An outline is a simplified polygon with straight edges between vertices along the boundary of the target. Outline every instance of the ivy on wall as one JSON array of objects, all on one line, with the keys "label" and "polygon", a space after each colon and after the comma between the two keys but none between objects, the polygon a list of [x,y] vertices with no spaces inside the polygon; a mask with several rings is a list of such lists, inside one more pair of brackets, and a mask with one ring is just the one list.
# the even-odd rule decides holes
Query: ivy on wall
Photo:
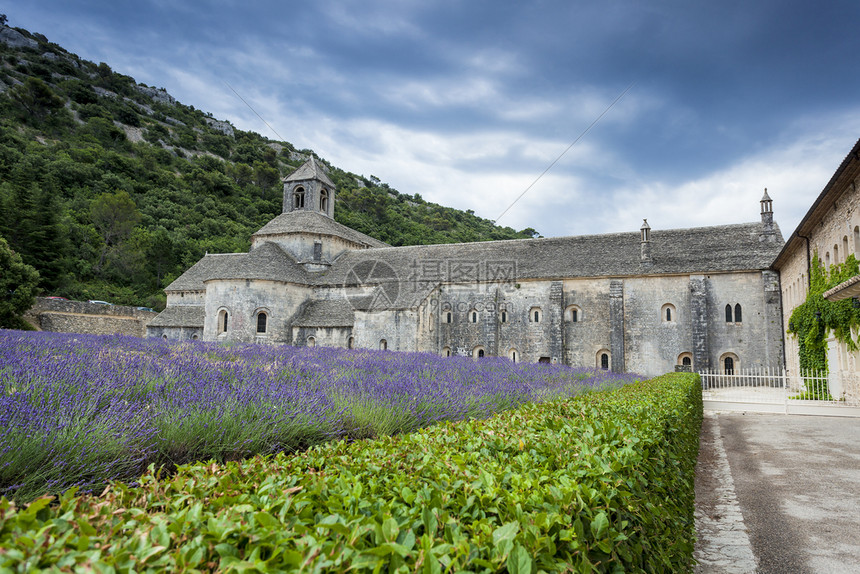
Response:
[{"label": "ivy on wall", "polygon": [[830,265],[827,270],[816,252],[811,262],[810,279],[810,286],[805,302],[793,310],[788,324],[788,333],[797,337],[799,342],[800,369],[804,372],[827,373],[826,346],[827,333],[832,333],[838,341],[846,343],[849,351],[856,351],[858,347],[857,342],[852,335],[852,328],[860,326],[860,309],[854,308],[852,299],[833,302],[823,299],[823,293],[856,275],[860,274],[860,267],[854,255],[850,255],[843,264]]}]

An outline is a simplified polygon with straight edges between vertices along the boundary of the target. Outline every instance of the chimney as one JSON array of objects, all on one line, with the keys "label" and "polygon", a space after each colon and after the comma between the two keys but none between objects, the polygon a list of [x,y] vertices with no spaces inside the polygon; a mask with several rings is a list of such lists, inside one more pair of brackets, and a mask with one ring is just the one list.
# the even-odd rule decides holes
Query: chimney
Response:
[{"label": "chimney", "polygon": [[646,219],[644,219],[642,227],[640,229],[641,237],[640,241],[641,253],[641,261],[644,263],[651,263],[651,250],[650,235],[651,229]]},{"label": "chimney", "polygon": [[759,235],[762,242],[767,241],[771,242],[776,240],[776,236],[774,227],[772,201],[767,192],[767,188],[765,188],[763,196],[760,201],[761,209],[761,214],[762,228]]}]

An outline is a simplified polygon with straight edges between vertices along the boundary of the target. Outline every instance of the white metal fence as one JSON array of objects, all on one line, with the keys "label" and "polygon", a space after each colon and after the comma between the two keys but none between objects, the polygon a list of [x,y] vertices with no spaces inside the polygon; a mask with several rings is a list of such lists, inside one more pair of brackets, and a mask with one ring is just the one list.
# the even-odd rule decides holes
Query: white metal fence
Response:
[{"label": "white metal fence", "polygon": [[807,373],[792,375],[781,369],[755,369],[730,372],[708,370],[699,372],[702,382],[703,399],[707,408],[722,410],[739,410],[815,414],[860,415],[860,398],[846,394],[838,373]]}]

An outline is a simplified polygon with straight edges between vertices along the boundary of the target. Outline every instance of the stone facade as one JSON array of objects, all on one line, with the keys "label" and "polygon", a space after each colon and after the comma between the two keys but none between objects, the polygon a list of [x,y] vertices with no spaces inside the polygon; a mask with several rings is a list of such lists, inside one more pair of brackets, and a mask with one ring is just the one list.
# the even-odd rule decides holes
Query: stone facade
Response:
[{"label": "stone facade", "polygon": [[[782,246],[782,238],[763,199],[761,222],[680,230],[652,230],[646,222],[638,232],[575,237],[547,238],[462,244],[392,247],[333,221],[335,187],[313,158],[284,180],[284,212],[254,234],[249,254],[207,255],[167,288],[168,307],[148,328],[152,336],[248,342],[419,351],[476,357],[503,356],[515,361],[558,363],[654,375],[680,368],[722,368],[730,356],[735,367],[779,367],[783,364],[781,314],[777,275],[768,268]],[[732,320],[727,321],[725,305],[732,307]],[[743,320],[733,320],[736,307]]]},{"label": "stone facade", "polygon": [[[860,257],[860,154],[859,140],[843,161],[785,244],[772,266],[779,272],[781,280],[781,296],[783,303],[783,323],[788,329],[790,317],[794,309],[805,301],[809,287],[811,261],[816,253],[826,266],[844,262],[849,255]],[[831,336],[828,340],[827,360],[830,373],[837,373],[837,380],[846,396],[860,398],[860,354],[848,351],[847,345]],[[799,348],[797,338],[789,336],[785,344],[786,367],[789,372],[795,374],[799,372]]]}]

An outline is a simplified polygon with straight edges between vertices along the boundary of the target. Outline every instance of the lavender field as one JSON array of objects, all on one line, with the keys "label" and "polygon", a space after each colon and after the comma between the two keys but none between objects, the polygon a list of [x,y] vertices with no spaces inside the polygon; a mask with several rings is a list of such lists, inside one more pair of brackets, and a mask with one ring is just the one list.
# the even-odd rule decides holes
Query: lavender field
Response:
[{"label": "lavender field", "polygon": [[408,432],[440,422],[485,417],[528,403],[567,397],[591,390],[619,387],[638,377],[600,371],[534,364],[514,364],[505,359],[442,358],[431,354],[360,350],[181,343],[116,336],[109,337],[0,331],[0,495],[22,501],[77,486],[83,491],[99,489],[109,480],[135,481],[150,465],[171,471],[176,465],[213,459],[220,462],[262,454],[300,450],[331,439],[355,439]]}]

